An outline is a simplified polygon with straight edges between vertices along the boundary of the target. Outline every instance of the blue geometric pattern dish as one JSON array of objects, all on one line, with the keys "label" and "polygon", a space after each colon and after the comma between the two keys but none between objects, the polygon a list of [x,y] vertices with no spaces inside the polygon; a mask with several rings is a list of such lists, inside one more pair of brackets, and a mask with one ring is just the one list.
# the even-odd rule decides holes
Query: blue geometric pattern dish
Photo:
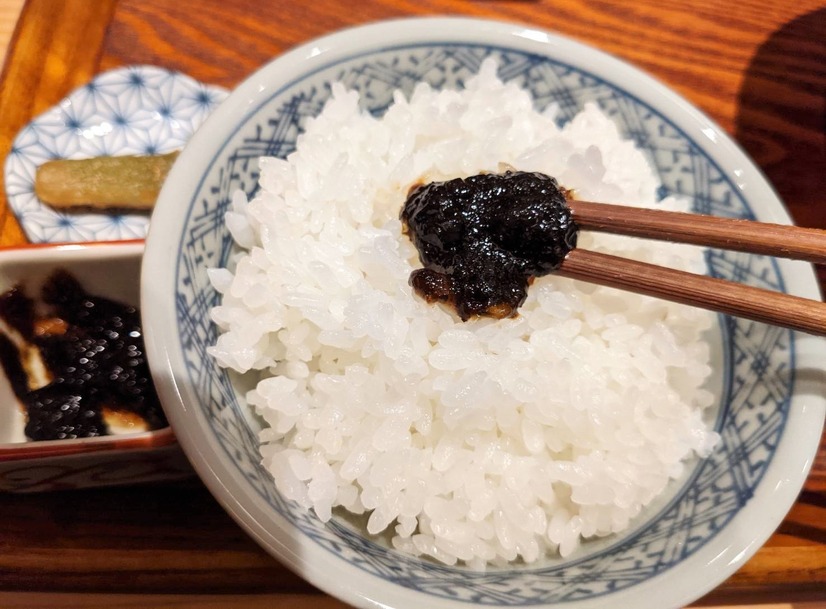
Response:
[{"label": "blue geometric pattern dish", "polygon": [[216,105],[228,95],[224,89],[202,84],[182,74],[151,66],[129,66],[102,73],[89,83],[75,90],[51,109],[36,118],[17,135],[5,165],[6,198],[31,242],[74,242],[119,240],[144,238],[149,220],[148,214],[61,213],[42,203],[34,194],[35,169],[45,161],[57,158],[77,159],[98,156],[163,153],[182,148]]},{"label": "blue geometric pattern dish", "polygon": [[[695,212],[788,223],[788,217],[762,176],[720,129],[681,98],[629,66],[587,47],[539,31],[484,21],[437,19],[385,23],[347,31],[304,45],[254,74],[218,109],[183,154],[162,193],[147,245],[147,268],[166,270],[143,277],[143,308],[152,368],[177,435],[200,475],[229,512],[267,549],[317,586],[357,606],[421,607],[530,606],[665,608],[683,606],[718,584],[753,554],[777,526],[795,498],[817,446],[824,416],[824,382],[814,371],[826,353],[822,340],[745,320],[722,317],[714,349],[720,379],[716,425],[723,442],[710,458],[697,462],[657,506],[644,513],[628,534],[586,545],[574,558],[480,573],[399,554],[342,518],[323,525],[315,516],[281,498],[260,462],[256,435],[259,427],[243,406],[243,391],[205,353],[217,336],[207,311],[219,301],[206,276],[206,268],[226,265],[233,245],[222,219],[233,192],[240,189],[251,195],[257,188],[257,157],[289,155],[305,120],[319,112],[336,80],[360,92],[364,107],[380,116],[397,88],[409,93],[422,80],[437,88],[458,87],[488,56],[497,58],[500,78],[515,81],[530,91],[538,108],[557,102],[562,123],[577,113],[586,101],[595,101],[647,155],[661,182],[661,196],[676,193],[693,198]],[[709,275],[817,298],[812,267],[759,256],[713,251],[707,257]]]}]

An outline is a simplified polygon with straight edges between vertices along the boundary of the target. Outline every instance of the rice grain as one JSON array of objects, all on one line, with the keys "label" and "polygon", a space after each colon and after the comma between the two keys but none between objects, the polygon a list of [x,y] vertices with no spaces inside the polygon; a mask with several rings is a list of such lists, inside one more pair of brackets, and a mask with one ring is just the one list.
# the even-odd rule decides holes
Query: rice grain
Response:
[{"label": "rice grain", "polygon": [[[241,252],[229,269],[210,270],[210,277],[223,302],[211,312],[221,334],[210,352],[221,366],[261,377],[246,401],[267,424],[260,437],[262,459],[282,494],[327,520],[339,509],[368,513],[367,534],[390,532],[395,549],[477,568],[519,559],[529,563],[553,554],[572,555],[584,539],[619,533],[682,472],[688,459],[709,454],[718,437],[703,422],[702,412],[714,399],[703,386],[709,375],[709,348],[702,335],[714,318],[704,311],[553,276],[536,279],[516,319],[459,321],[451,311],[416,298],[406,279],[419,262],[398,218],[407,190],[414,184],[512,167],[552,175],[582,198],[683,210],[687,202],[671,198],[656,203],[657,180],[641,151],[620,136],[612,121],[591,104],[562,128],[556,125],[553,109],[536,113],[527,92],[498,80],[494,62],[486,61],[462,91],[437,91],[420,84],[409,100],[400,94],[380,120],[358,109],[358,96],[337,84],[320,115],[309,121],[288,159],[261,159],[261,189],[252,201],[236,195],[226,221]],[[615,236],[582,234],[579,245],[691,271],[703,270],[702,253],[694,247],[651,244]]]}]

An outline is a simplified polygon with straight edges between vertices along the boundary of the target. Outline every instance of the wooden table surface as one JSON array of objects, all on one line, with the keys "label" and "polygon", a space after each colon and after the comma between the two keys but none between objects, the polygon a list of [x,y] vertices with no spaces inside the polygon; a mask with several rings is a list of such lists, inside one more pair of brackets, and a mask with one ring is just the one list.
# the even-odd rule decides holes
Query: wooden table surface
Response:
[{"label": "wooden table surface", "polygon": [[[719,0],[556,0],[523,1],[487,0],[385,0],[290,2],[255,2],[238,0],[30,0],[25,2],[6,56],[0,91],[0,155],[4,160],[14,136],[28,121],[100,71],[127,64],[152,64],[182,71],[200,80],[231,88],[261,64],[297,44],[348,25],[407,15],[457,14],[498,18],[553,30],[615,54],[661,79],[711,116],[747,150],[771,180],[798,224],[826,229],[826,4],[821,0],[741,0],[738,4]],[[319,593],[265,554],[219,507],[198,479],[180,483],[27,495],[0,494],[0,607],[94,607],[113,606],[342,608],[342,604]],[[826,607],[826,448],[824,443],[803,493],[775,535],[731,578],[698,602],[697,606],[776,603]],[[0,194],[0,246],[25,242],[20,228]],[[820,268],[821,285],[826,285],[826,272]]]}]

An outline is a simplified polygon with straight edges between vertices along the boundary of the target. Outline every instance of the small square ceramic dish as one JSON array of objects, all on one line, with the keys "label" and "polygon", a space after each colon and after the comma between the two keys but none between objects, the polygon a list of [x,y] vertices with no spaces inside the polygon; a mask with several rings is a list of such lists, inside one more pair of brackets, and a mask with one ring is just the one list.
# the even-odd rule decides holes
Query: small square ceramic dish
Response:
[{"label": "small square ceramic dish", "polygon": [[[0,369],[0,491],[42,491],[143,482],[184,477],[192,473],[170,427],[152,431],[131,431],[127,428],[116,430],[113,435],[88,438],[29,442],[24,433],[25,415],[5,373]],[[139,276],[143,251],[143,241],[118,243],[69,244],[49,246],[27,246],[0,250],[0,294],[19,284],[28,295],[37,301],[42,283],[57,269],[67,270],[91,294],[102,296],[130,305],[137,305],[139,300]]]}]

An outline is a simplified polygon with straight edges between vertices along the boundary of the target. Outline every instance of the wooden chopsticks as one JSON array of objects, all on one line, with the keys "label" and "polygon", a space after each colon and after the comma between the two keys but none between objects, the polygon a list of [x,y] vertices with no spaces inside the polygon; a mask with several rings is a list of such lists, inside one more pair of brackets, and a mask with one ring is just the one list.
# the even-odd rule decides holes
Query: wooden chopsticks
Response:
[{"label": "wooden chopsticks", "polygon": [[[826,337],[826,303],[729,281],[666,268],[606,254],[574,248],[569,254],[555,274],[647,295]],[[568,202],[580,230],[589,230],[684,243],[802,260],[817,263],[826,263],[826,231],[822,230],[694,214],[637,208],[618,205],[572,200]]]},{"label": "wooden chopsticks", "polygon": [[674,212],[576,200],[570,200],[568,204],[580,229],[706,246],[716,248],[796,259],[817,263],[826,263],[826,231],[789,225],[763,223],[750,220],[727,218],[690,213]]}]

